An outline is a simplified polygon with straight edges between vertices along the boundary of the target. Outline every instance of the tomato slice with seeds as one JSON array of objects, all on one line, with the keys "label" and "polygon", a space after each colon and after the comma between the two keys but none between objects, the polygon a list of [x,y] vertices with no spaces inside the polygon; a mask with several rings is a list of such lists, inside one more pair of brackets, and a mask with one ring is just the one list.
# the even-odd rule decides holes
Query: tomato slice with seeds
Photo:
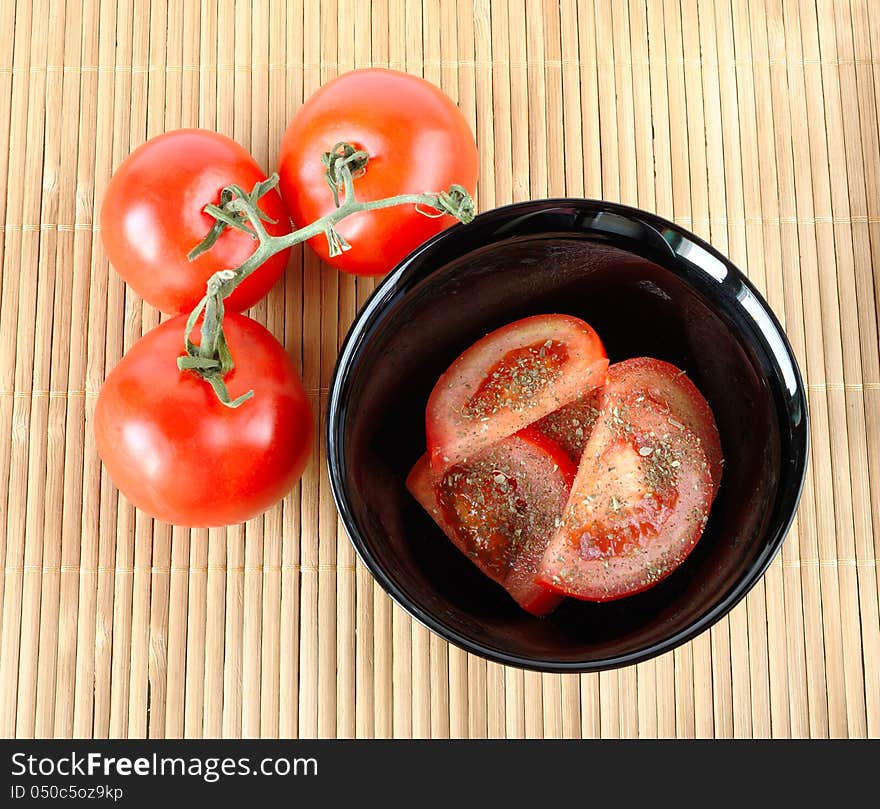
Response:
[{"label": "tomato slice with seeds", "polygon": [[563,594],[589,601],[613,600],[643,591],[669,575],[688,555],[700,537],[708,517],[714,486],[701,439],[683,424],[673,425],[663,407],[639,393],[616,398],[602,410],[586,446],[558,532],[550,543],[541,564],[537,580]]},{"label": "tomato slice with seeds", "polygon": [[520,320],[493,331],[462,353],[439,379],[429,398],[426,414],[426,434],[431,465],[438,474],[453,464],[466,460],[493,443],[514,433],[605,382],[608,361],[603,345],[594,330],[584,321],[565,315],[539,315]]},{"label": "tomato slice with seeds", "polygon": [[673,427],[677,424],[685,426],[697,437],[708,460],[713,484],[713,497],[720,485],[723,467],[723,455],[717,426],[710,406],[697,388],[684,372],[672,364],[648,357],[639,357],[612,364],[608,370],[607,384],[603,390],[602,402],[608,402],[614,397],[638,395],[648,396],[662,408]]},{"label": "tomato slice with seeds", "polygon": [[546,615],[558,606],[563,598],[551,588],[535,582],[536,571],[562,514],[575,472],[574,466],[562,449],[537,431],[527,428],[484,450],[467,462],[452,465],[438,476],[432,471],[427,454],[417,462],[407,479],[407,487],[456,547],[470,559],[485,575],[505,588],[518,604],[534,615]]},{"label": "tomato slice with seeds", "polygon": [[601,398],[601,388],[597,388],[580,398],[552,412],[532,425],[536,429],[558,444],[568,455],[575,464],[579,463],[588,440],[600,412]]}]

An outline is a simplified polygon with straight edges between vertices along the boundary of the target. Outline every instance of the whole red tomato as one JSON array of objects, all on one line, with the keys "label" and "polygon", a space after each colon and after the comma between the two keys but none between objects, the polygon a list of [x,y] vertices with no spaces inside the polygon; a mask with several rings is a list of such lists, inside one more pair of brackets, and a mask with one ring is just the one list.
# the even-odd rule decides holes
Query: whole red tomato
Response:
[{"label": "whole red tomato", "polygon": [[[343,141],[367,152],[370,158],[365,174],[354,182],[358,200],[371,201],[401,194],[439,192],[456,183],[474,194],[478,173],[478,156],[474,137],[465,118],[450,98],[434,85],[418,77],[381,68],[351,71],[326,84],[307,100],[291,121],[282,141],[279,163],[280,189],[293,221],[299,228],[333,211],[336,205],[324,177],[321,155]],[[429,218],[420,214],[412,204],[375,211],[358,212],[344,219],[336,228],[353,248],[331,259],[324,235],[308,241],[323,260],[349,273],[374,276],[388,271],[422,242],[455,222],[454,217]]]},{"label": "whole red tomato", "polygon": [[[251,155],[235,141],[217,133],[198,129],[182,129],[164,133],[144,143],[123,161],[108,184],[101,210],[101,236],[109,259],[122,278],[144,299],[162,311],[173,314],[190,312],[205,294],[207,280],[218,270],[237,268],[253,251],[257,242],[244,232],[228,229],[209,250],[190,263],[186,254],[204,238],[215,221],[202,210],[209,203],[219,203],[221,188],[234,183],[249,191],[266,176]],[[282,251],[268,260],[248,278],[224,301],[228,310],[241,311],[253,305],[266,294],[285,268],[289,251]],[[270,235],[284,235],[290,231],[288,212],[274,189],[261,198],[259,205],[277,224],[265,223]]]},{"label": "whole red tomato", "polygon": [[[225,378],[232,399],[253,388],[254,396],[235,410],[221,404],[210,385],[191,371],[180,372],[175,361],[182,353],[185,316],[168,320],[141,338],[126,354],[104,382],[97,401],[94,424],[98,452],[113,482],[136,507],[159,519],[182,526],[209,527],[243,522],[270,507],[291,489],[302,474],[311,445],[313,423],[309,403],[295,367],[281,345],[264,327],[243,315],[229,313],[224,320],[224,329],[235,367]],[[197,331],[191,338],[198,343]]]}]

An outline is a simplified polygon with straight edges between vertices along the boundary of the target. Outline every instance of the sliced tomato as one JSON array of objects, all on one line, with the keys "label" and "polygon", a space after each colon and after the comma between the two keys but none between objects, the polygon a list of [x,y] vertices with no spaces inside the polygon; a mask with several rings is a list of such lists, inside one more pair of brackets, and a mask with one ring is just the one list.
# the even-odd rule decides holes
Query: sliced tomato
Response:
[{"label": "sliced tomato", "polygon": [[532,426],[562,447],[575,464],[579,463],[596,420],[600,414],[601,388],[591,391],[586,395],[554,411],[536,422]]},{"label": "sliced tomato", "polygon": [[661,407],[672,425],[684,425],[695,435],[708,459],[713,486],[713,498],[720,484],[723,467],[723,457],[719,434],[712,411],[706,400],[684,371],[671,364],[648,357],[639,357],[615,363],[609,367],[607,383],[603,391],[603,402],[609,402],[613,397],[640,395],[649,397]]},{"label": "sliced tomato", "polygon": [[538,315],[517,321],[496,330],[476,342],[459,356],[437,382],[429,398],[426,414],[426,433],[431,466],[438,472],[474,456],[483,449],[580,397],[587,391],[604,383],[608,362],[604,348],[596,332],[584,321],[565,315]]},{"label": "sliced tomato", "polygon": [[427,454],[417,462],[407,479],[407,487],[456,547],[491,579],[504,587],[521,607],[536,615],[549,614],[563,599],[552,589],[535,581],[536,571],[559,521],[567,500],[575,469],[564,450],[536,431],[525,429],[496,443],[467,462],[453,465],[438,476],[432,471]]},{"label": "sliced tomato", "polygon": [[702,442],[697,435],[681,423],[671,423],[664,408],[642,394],[619,398],[602,410],[586,446],[562,521],[542,560],[537,580],[563,593],[583,600],[600,601],[616,599],[643,591],[669,575],[688,555],[700,537],[707,520],[714,488]]}]

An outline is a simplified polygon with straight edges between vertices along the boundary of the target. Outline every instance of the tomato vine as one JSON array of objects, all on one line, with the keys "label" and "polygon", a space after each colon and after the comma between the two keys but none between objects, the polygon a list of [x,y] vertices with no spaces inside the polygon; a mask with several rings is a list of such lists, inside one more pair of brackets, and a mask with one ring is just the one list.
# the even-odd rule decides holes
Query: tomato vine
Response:
[{"label": "tomato vine", "polygon": [[[370,155],[346,143],[340,143],[321,157],[326,170],[325,176],[337,207],[328,215],[282,236],[272,236],[266,229],[264,222],[274,223],[259,206],[259,199],[277,187],[279,180],[277,172],[248,192],[235,184],[222,189],[219,204],[208,204],[203,210],[216,221],[206,236],[187,256],[191,261],[213,247],[220,235],[229,227],[248,233],[258,244],[253,253],[238,267],[218,271],[208,280],[206,294],[188,317],[184,339],[186,354],[177,359],[180,371],[196,373],[212,386],[219,400],[228,407],[237,408],[255,394],[252,389],[233,400],[229,397],[224,378],[233,368],[233,361],[223,331],[224,301],[242,281],[273,255],[304,241],[323,234],[328,242],[330,255],[335,256],[352,248],[335,227],[341,220],[354,213],[410,204],[421,214],[429,217],[451,215],[465,224],[474,218],[474,202],[465,188],[455,184],[438,193],[403,194],[372,201],[357,200],[354,181],[366,171]],[[201,317],[200,343],[196,344],[189,338]]]}]

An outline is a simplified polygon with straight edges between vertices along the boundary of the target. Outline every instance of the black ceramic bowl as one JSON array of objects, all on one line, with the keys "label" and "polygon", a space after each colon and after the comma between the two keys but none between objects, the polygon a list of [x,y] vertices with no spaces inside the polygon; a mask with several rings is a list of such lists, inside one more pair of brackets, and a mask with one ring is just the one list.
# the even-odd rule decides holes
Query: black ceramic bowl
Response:
[{"label": "black ceramic bowl", "polygon": [[[332,488],[343,522],[360,557],[391,596],[418,620],[443,637],[469,651],[506,664],[547,671],[593,671],[642,661],[687,641],[716,622],[744,596],[765,571],[780,546],[796,510],[806,466],[808,443],[807,414],[803,383],[785,335],[767,305],[738,269],[706,243],[675,225],[644,212],[606,202],[571,199],[533,201],[492,210],[440,234],[410,255],[383,281],[356,320],[341,351],[330,389],[326,449]],[[684,369],[709,401],[716,417],[725,456],[724,478],[704,535],[684,564],[668,578],[642,594],[603,604],[568,601],[544,620],[529,616],[456,550],[404,487],[405,476],[425,449],[424,408],[435,381],[460,352],[489,331],[517,319],[540,313],[565,313],[584,318],[599,332],[612,362],[639,355],[658,357]]]}]

